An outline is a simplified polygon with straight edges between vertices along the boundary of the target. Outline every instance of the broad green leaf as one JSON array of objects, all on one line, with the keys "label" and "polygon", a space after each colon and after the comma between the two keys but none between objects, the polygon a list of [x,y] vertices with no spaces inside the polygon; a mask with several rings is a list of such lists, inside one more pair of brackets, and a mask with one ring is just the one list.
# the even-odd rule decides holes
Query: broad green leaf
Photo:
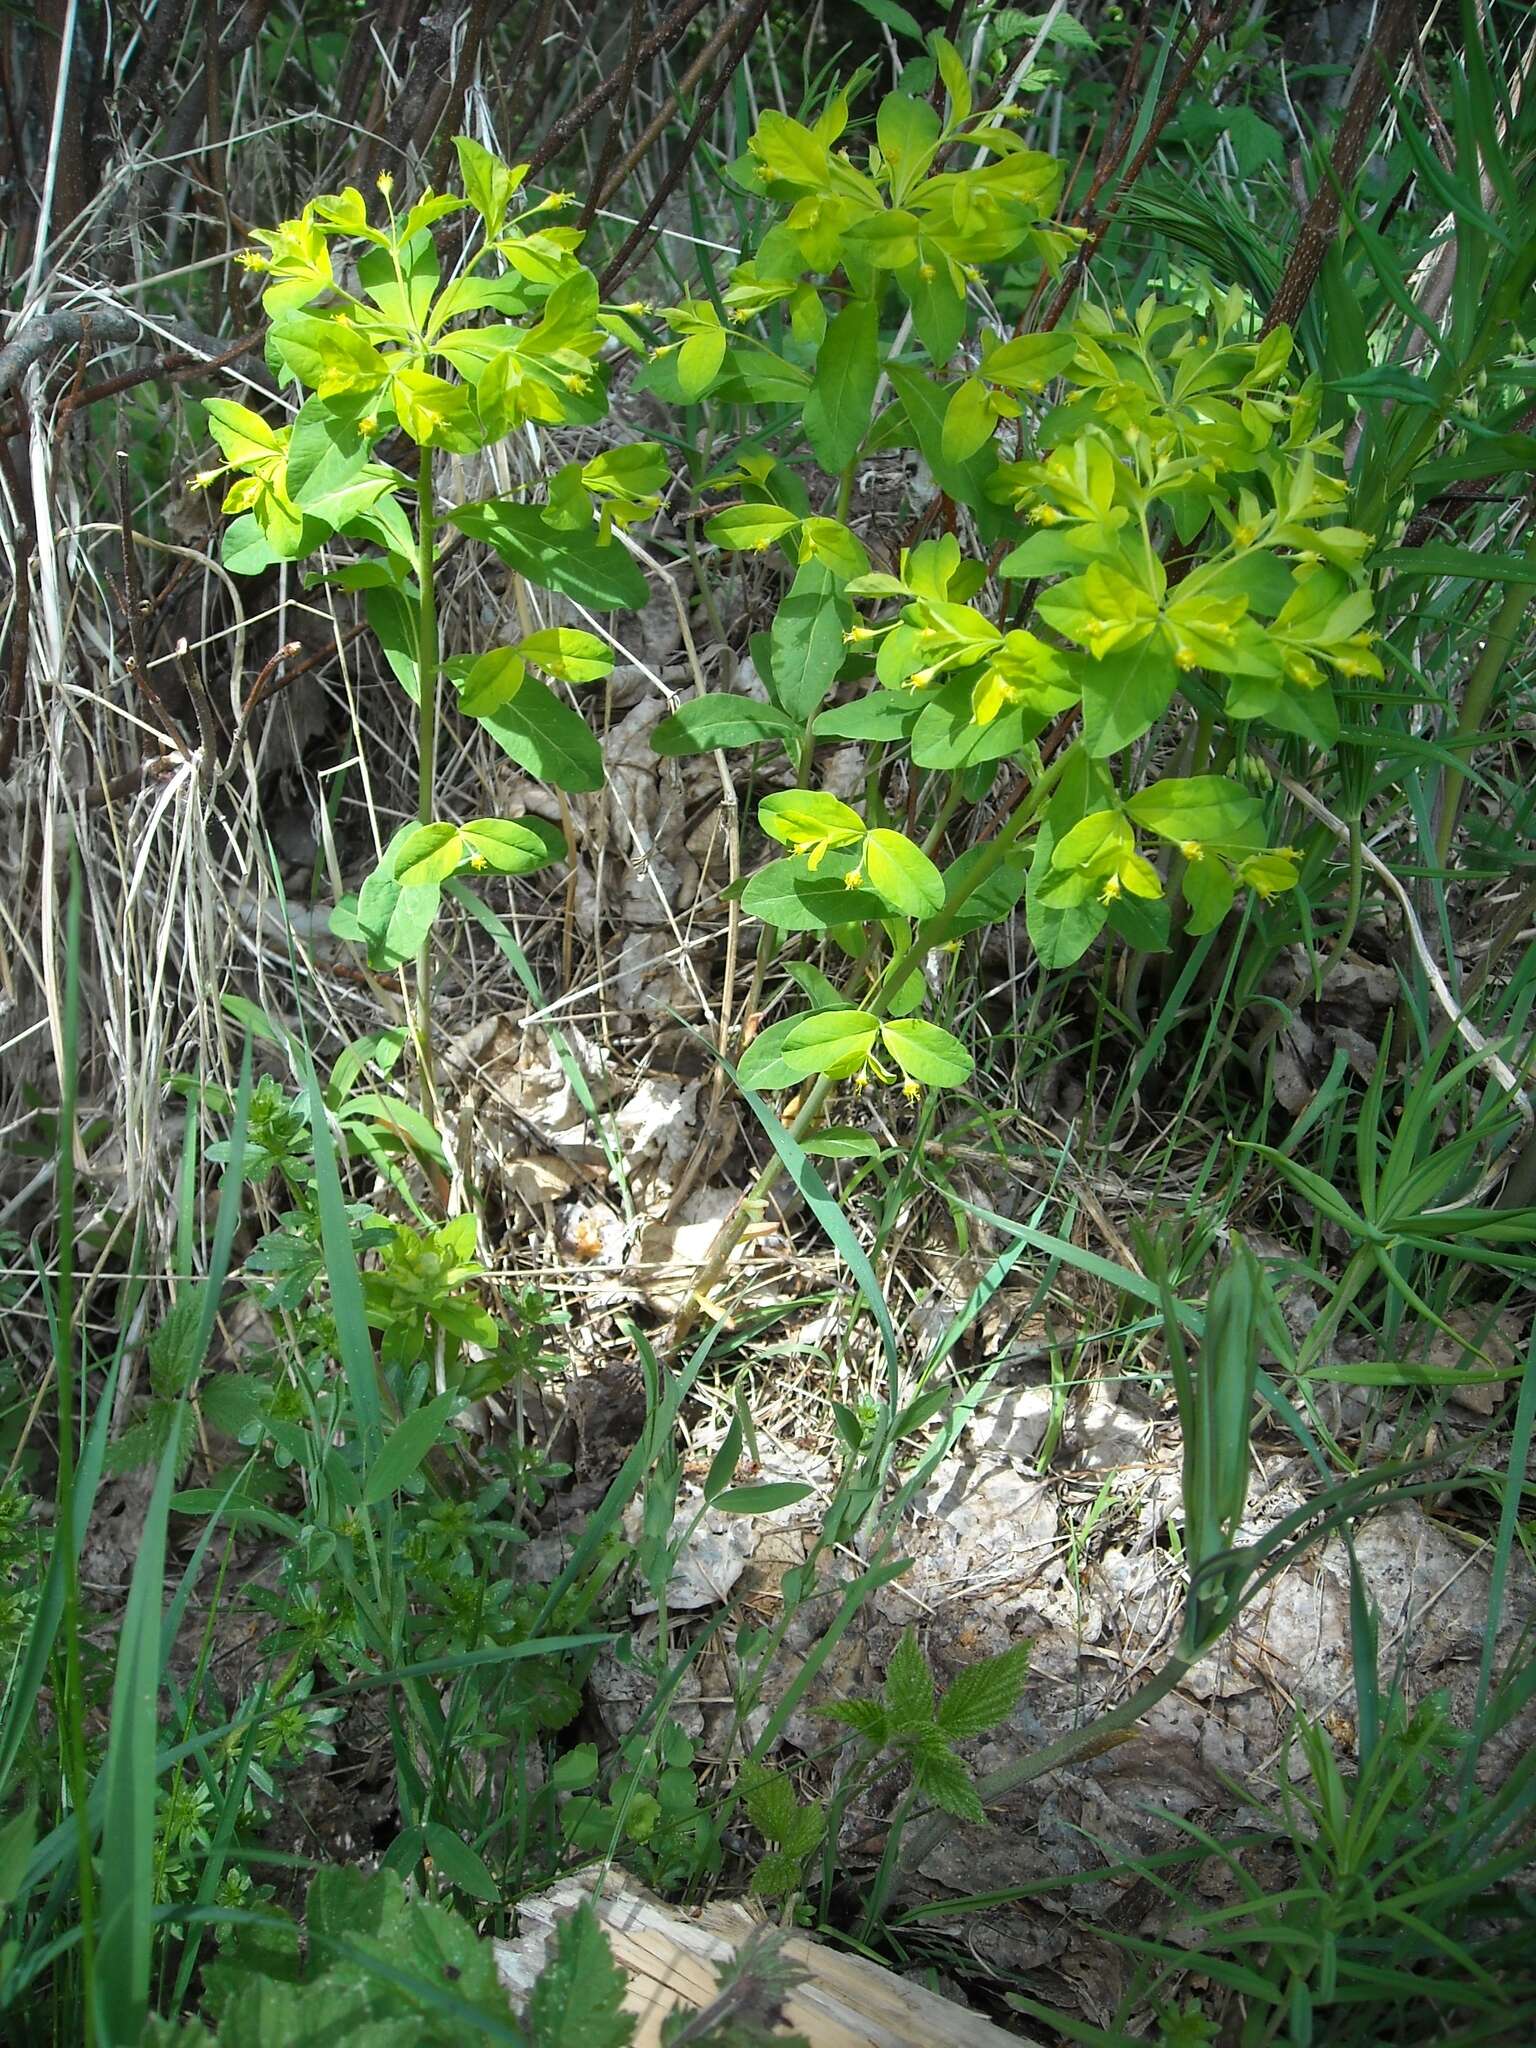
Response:
[{"label": "broad green leaf", "polygon": [[601,745],[583,718],[535,677],[526,677],[518,691],[492,711],[476,714],[484,728],[508,756],[532,774],[562,790],[577,793],[601,788],[605,777]]},{"label": "broad green leaf", "polygon": [[1180,843],[1257,843],[1261,806],[1256,799],[1230,778],[1212,775],[1189,778],[1165,778],[1146,788],[1126,804],[1127,813],[1140,825],[1166,839]]},{"label": "broad green leaf", "polygon": [[1170,650],[1157,634],[1135,646],[1109,652],[1101,658],[1077,655],[1069,662],[1074,679],[1082,688],[1084,738],[1090,755],[1103,759],[1131,744],[1149,730],[1171,702],[1180,677]]},{"label": "broad green leaf", "polygon": [[824,563],[813,559],[801,563],[788,593],[779,605],[771,630],[773,696],[786,712],[803,721],[821,704],[838,677],[846,654],[844,635],[853,625],[853,609],[842,596],[838,576]]},{"label": "broad green leaf", "polygon": [[751,502],[725,508],[708,521],[704,529],[706,538],[717,545],[730,550],[763,550],[795,530],[801,524],[798,515],[776,504]]},{"label": "broad green leaf", "polygon": [[757,1091],[773,1091],[794,1086],[801,1076],[784,1062],[783,1053],[784,1042],[802,1019],[792,1016],[759,1033],[742,1054],[737,1066],[738,1077],[743,1087]]},{"label": "broad green leaf", "polygon": [[858,1072],[866,1063],[880,1030],[878,1019],[857,1009],[814,1012],[796,1021],[783,1042],[779,1055],[781,1063],[797,1080],[820,1074],[838,1080]]},{"label": "broad green leaf", "polygon": [[1107,909],[1096,896],[1065,909],[1042,902],[1041,892],[1051,879],[1056,840],[1049,818],[1039,828],[1029,874],[1026,899],[1026,919],[1030,940],[1041,963],[1048,971],[1072,966],[1081,958],[1101,932],[1107,920]]},{"label": "broad green leaf", "polygon": [[651,743],[655,752],[664,756],[679,756],[752,745],[771,740],[799,742],[802,727],[795,719],[771,704],[729,694],[712,693],[683,703],[653,730]]},{"label": "broad green leaf", "polygon": [[917,919],[932,915],[941,908],[944,898],[944,880],[931,859],[901,833],[883,827],[868,832],[861,855],[862,866],[870,888],[889,905],[906,916]]},{"label": "broad green leaf", "polygon": [[[388,973],[417,955],[436,917],[441,897],[437,883],[405,888],[395,877],[394,864],[402,843],[417,829],[407,824],[395,834],[377,866],[363,884],[358,897],[355,915],[358,939],[367,946],[369,965],[377,972]],[[332,912],[333,928],[340,930],[338,912]]]},{"label": "broad green leaf", "polygon": [[679,390],[684,401],[691,403],[701,397],[711,386],[724,361],[728,337],[722,327],[706,327],[687,336],[676,351],[676,371]]},{"label": "broad green leaf", "polygon": [[445,1436],[451,1416],[462,1403],[462,1397],[450,1390],[405,1417],[385,1441],[362,1486],[363,1505],[373,1506],[392,1495],[416,1472],[427,1455]]},{"label": "broad green leaf", "polygon": [[840,474],[855,458],[870,428],[879,369],[877,308],[870,300],[854,300],[830,324],[818,355],[813,385],[804,410],[804,427],[819,464],[832,475]]},{"label": "broad green leaf", "polygon": [[450,823],[439,821],[409,830],[396,848],[394,878],[404,888],[410,889],[443,882],[458,872],[466,857],[466,849],[460,830]]},{"label": "broad green leaf", "polygon": [[455,1831],[440,1823],[428,1822],[423,1825],[425,1846],[435,1870],[469,1897],[499,1909],[502,1898],[501,1888],[480,1856]]},{"label": "broad green leaf", "polygon": [[1189,913],[1186,929],[1190,936],[1197,937],[1216,929],[1227,915],[1235,898],[1236,884],[1227,866],[1219,859],[1206,857],[1186,862],[1180,885]]},{"label": "broad green leaf", "polygon": [[758,821],[765,834],[799,852],[808,852],[813,871],[828,850],[852,846],[865,837],[864,821],[852,807],[830,793],[797,789],[764,797],[758,808]]},{"label": "broad green leaf", "polygon": [[839,876],[809,873],[800,860],[777,860],[749,878],[741,894],[742,909],[765,923],[787,931],[831,931],[851,923],[866,924],[885,914],[884,902],[867,889],[849,889]]},{"label": "broad green leaf", "polygon": [[473,821],[460,828],[460,834],[473,866],[509,875],[527,874],[566,856],[566,844],[560,830],[541,818],[529,817],[517,821],[488,818]]},{"label": "broad green leaf", "polygon": [[368,399],[351,393],[325,398],[317,394],[306,400],[294,420],[288,444],[285,485],[294,502],[307,510],[353,481],[368,460],[368,444],[359,422],[368,416]]},{"label": "broad green leaf", "polygon": [[938,1087],[963,1085],[974,1069],[974,1060],[962,1043],[950,1032],[925,1020],[911,1017],[887,1020],[881,1027],[881,1044],[910,1081]]},{"label": "broad green leaf", "polygon": [[527,173],[524,166],[510,167],[471,137],[460,135],[453,138],[465,195],[483,219],[488,236],[494,237],[500,233],[512,199]]},{"label": "broad green leaf", "polygon": [[1016,336],[984,352],[979,374],[986,382],[1008,389],[1036,393],[1069,366],[1079,344],[1071,333],[1047,332]]},{"label": "broad green leaf", "polygon": [[977,377],[970,377],[952,390],[944,417],[941,444],[947,463],[962,464],[988,444],[994,434],[998,422],[986,387]]},{"label": "broad green leaf", "polygon": [[877,689],[867,697],[818,713],[812,728],[817,736],[869,740],[883,740],[903,737],[910,732],[920,714],[921,705],[911,697]]},{"label": "broad green leaf", "polygon": [[610,674],[614,665],[613,651],[607,643],[593,634],[567,627],[552,627],[536,631],[519,641],[515,651],[527,661],[565,682],[574,684],[599,680]]},{"label": "broad green leaf", "polygon": [[619,542],[600,542],[596,523],[583,532],[550,524],[541,509],[500,498],[453,509],[447,518],[469,537],[487,543],[508,565],[540,587],[557,591],[597,610],[644,607],[649,596],[645,576]]},{"label": "broad green leaf", "polygon": [[526,681],[526,665],[516,649],[503,646],[475,657],[460,673],[454,665],[449,666],[458,690],[459,709],[467,716],[483,719],[502,709],[516,697]]}]

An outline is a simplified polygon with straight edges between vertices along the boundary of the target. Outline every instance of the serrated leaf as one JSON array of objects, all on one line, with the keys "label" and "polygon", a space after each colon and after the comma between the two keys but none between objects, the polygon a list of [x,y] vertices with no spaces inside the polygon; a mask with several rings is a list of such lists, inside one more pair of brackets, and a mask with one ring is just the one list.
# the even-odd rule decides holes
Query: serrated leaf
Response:
[{"label": "serrated leaf", "polygon": [[818,1710],[822,1716],[846,1726],[865,1739],[876,1745],[883,1745],[891,1734],[890,1720],[884,1707],[878,1702],[870,1700],[853,1700],[824,1706]]},{"label": "serrated leaf", "polygon": [[782,1844],[795,1819],[797,1804],[791,1782],[782,1772],[770,1771],[758,1777],[748,1785],[745,1794],[747,1812],[753,1826],[771,1841]]},{"label": "serrated leaf", "polygon": [[946,1691],[938,1705],[936,1725],[953,1742],[977,1737],[1006,1720],[1019,1702],[1027,1679],[1031,1645],[1023,1642],[991,1658],[987,1658],[962,1670]]},{"label": "serrated leaf", "polygon": [[777,1850],[771,1850],[760,1859],[753,1873],[749,1889],[753,1896],[764,1898],[780,1897],[799,1888],[801,1880],[801,1859]]},{"label": "serrated leaf", "polygon": [[627,1980],[613,1960],[611,1949],[591,1905],[584,1902],[557,1928],[551,1957],[535,1983],[526,2012],[534,2048],[627,2048],[634,2038],[636,2019],[621,2009]]},{"label": "serrated leaf", "polygon": [[911,1746],[909,1757],[914,1787],[925,1798],[941,1810],[961,1820],[979,1824],[985,1823],[986,1815],[966,1767],[939,1731],[931,1729]]},{"label": "serrated leaf", "polygon": [[893,1732],[906,1734],[932,1727],[934,1720],[934,1683],[928,1664],[918,1644],[914,1628],[909,1628],[903,1635],[887,1667],[883,1691],[884,1700]]}]

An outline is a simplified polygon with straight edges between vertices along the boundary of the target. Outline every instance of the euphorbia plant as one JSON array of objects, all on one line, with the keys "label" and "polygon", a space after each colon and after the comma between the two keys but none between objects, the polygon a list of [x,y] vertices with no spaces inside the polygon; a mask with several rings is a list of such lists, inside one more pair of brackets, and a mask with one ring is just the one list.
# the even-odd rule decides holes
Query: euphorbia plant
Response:
[{"label": "euphorbia plant", "polygon": [[[1084,304],[1068,328],[1009,331],[998,304],[1036,305],[1072,240],[1049,224],[1061,174],[997,118],[973,117],[965,70],[952,46],[932,38],[946,109],[898,89],[856,142],[841,93],[811,125],[766,113],[733,177],[761,202],[762,234],[715,306],[689,303],[665,315],[678,336],[644,375],[676,402],[788,408],[706,481],[730,497],[703,529],[720,550],[785,554],[791,576],[770,628],[751,647],[769,702],[710,695],[687,704],[656,730],[660,751],[782,747],[794,786],[763,797],[757,819],[784,852],[746,881],[741,902],[766,926],[760,969],[783,933],[827,934],[851,961],[840,989],[802,969],[794,978],[810,1000],[749,1044],[739,1074],[759,1090],[810,1086],[794,1128],[806,1130],[839,1080],[904,1079],[908,1091],[966,1080],[972,1056],[950,1032],[918,1014],[932,997],[924,966],[937,947],[1010,914],[1023,895],[1031,941],[1047,968],[1076,962],[1107,927],[1142,951],[1215,929],[1244,890],[1266,899],[1296,886],[1298,856],[1265,835],[1266,785],[1250,776],[1249,728],[1265,726],[1328,749],[1340,731],[1329,676],[1379,676],[1362,565],[1370,540],[1337,519],[1343,495],[1316,383],[1292,378],[1289,333],[1259,334],[1240,292],[1219,302],[1209,320],[1148,298],[1131,314]],[[937,487],[929,512],[877,565],[849,518],[860,463],[893,450],[914,451]],[[866,742],[869,766],[862,807],[816,786],[821,742]]]},{"label": "euphorbia plant", "polygon": [[[666,468],[656,444],[630,443],[540,477],[528,491],[443,507],[438,472],[443,458],[478,455],[525,426],[590,424],[607,409],[604,349],[639,341],[623,310],[602,305],[596,280],[575,255],[583,235],[554,218],[569,201],[559,193],[518,209],[523,170],[457,137],[463,195],[427,193],[398,213],[386,173],[373,209],[356,188],[312,200],[297,218],[258,232],[245,266],[266,276],[267,360],[300,401],[290,423],[277,427],[230,400],[208,401],[209,425],[227,461],[199,481],[231,473],[223,561],[235,573],[256,573],[279,561],[316,560],[315,580],[358,592],[395,676],[418,707],[418,815],[395,835],[356,901],[335,916],[338,931],[365,944],[375,970],[394,969],[416,954],[417,1031],[426,1073],[430,1074],[430,933],[444,882],[463,872],[529,873],[564,854],[562,835],[539,818],[440,820],[434,814],[439,687],[446,677],[462,713],[477,720],[520,767],[567,791],[593,790],[603,783],[602,751],[585,721],[540,678],[575,684],[605,677],[614,657],[603,638],[565,626],[531,626],[524,585],[560,593],[595,611],[644,605],[646,579],[612,531],[652,511]],[[442,555],[458,535],[488,545],[511,570],[524,631],[513,642],[442,658],[436,583]],[[433,230],[452,216],[469,215],[469,233],[450,235],[458,256],[446,268]]]}]

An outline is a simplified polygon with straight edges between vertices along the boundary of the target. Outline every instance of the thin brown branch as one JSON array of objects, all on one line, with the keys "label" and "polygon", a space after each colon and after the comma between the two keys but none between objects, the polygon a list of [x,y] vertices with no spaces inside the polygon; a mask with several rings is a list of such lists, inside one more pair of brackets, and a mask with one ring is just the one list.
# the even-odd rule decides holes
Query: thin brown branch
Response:
[{"label": "thin brown branch", "polygon": [[1420,8],[1417,0],[1383,0],[1372,39],[1363,53],[1333,147],[1263,324],[1263,332],[1294,323],[1307,304],[1337,233],[1344,195],[1350,190],[1364,161],[1376,121],[1401,59],[1417,41]]}]

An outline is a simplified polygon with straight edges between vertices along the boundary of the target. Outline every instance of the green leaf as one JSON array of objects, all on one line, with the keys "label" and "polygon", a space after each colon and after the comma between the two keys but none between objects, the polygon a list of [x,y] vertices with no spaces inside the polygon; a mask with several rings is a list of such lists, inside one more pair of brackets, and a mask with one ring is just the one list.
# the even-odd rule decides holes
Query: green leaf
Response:
[{"label": "green leaf", "polygon": [[482,1859],[457,1833],[440,1823],[426,1822],[423,1827],[426,1848],[437,1871],[468,1896],[498,1908],[502,1902],[502,1890]]},{"label": "green leaf", "polygon": [[1181,882],[1182,895],[1189,911],[1186,929],[1190,937],[1198,937],[1216,929],[1230,912],[1236,891],[1235,879],[1223,862],[1217,859],[1206,858],[1186,863]]},{"label": "green leaf", "polygon": [[802,722],[818,708],[837,679],[845,657],[844,633],[853,625],[853,608],[842,595],[839,578],[828,565],[813,558],[800,564],[790,590],[777,608],[770,635],[772,677],[770,688],[776,702],[788,713]]},{"label": "green leaf", "polygon": [[[749,1889],[751,1895],[760,1898],[779,1898],[799,1888],[802,1872],[802,1859],[778,1850],[770,1850],[762,1856],[752,1873]],[[767,2036],[757,2036],[765,2041]]]},{"label": "green leaf", "polygon": [[1165,778],[1146,788],[1126,804],[1126,811],[1139,824],[1172,842],[1227,843],[1261,843],[1258,830],[1262,806],[1241,785],[1226,777],[1207,775],[1190,778]]},{"label": "green leaf", "polygon": [[461,828],[461,836],[474,865],[508,875],[528,874],[566,856],[566,844],[559,829],[537,816],[514,821],[489,818],[472,821]]},{"label": "green leaf", "polygon": [[642,609],[649,598],[645,577],[619,542],[600,542],[596,522],[586,529],[559,527],[549,521],[541,509],[500,498],[450,510],[447,518],[470,538],[484,541],[513,569],[541,588],[555,590],[595,610]]},{"label": "green leaf", "polygon": [[516,653],[528,662],[563,681],[574,684],[596,681],[609,676],[615,663],[611,646],[593,634],[567,627],[551,627],[530,633],[517,643]]},{"label": "green leaf", "polygon": [[943,1028],[918,1018],[897,1018],[885,1022],[881,1029],[881,1042],[903,1073],[912,1081],[938,1087],[963,1085],[973,1071],[974,1061],[970,1053],[956,1037]]},{"label": "green leaf", "polygon": [[296,414],[290,436],[284,480],[290,496],[302,508],[308,508],[353,481],[368,460],[368,445],[359,428],[359,421],[368,412],[368,398],[355,395],[339,395],[327,398],[312,395]]},{"label": "green leaf", "polygon": [[926,1738],[913,1745],[910,1755],[913,1783],[917,1791],[939,1809],[961,1820],[976,1824],[985,1824],[986,1815],[966,1767],[949,1747],[944,1737],[936,1730],[930,1730]]},{"label": "green leaf", "polygon": [[458,691],[459,710],[466,716],[483,718],[501,709],[516,696],[526,679],[526,665],[518,652],[509,646],[487,651],[464,664],[457,660],[446,665]]},{"label": "green leaf", "polygon": [[830,324],[819,351],[813,385],[804,410],[804,427],[819,464],[831,474],[838,475],[855,459],[871,426],[874,396],[879,376],[878,313],[873,301],[856,300],[844,308]]},{"label": "green leaf", "polygon": [[883,740],[905,737],[912,729],[920,716],[921,705],[908,696],[877,689],[865,698],[819,712],[812,727],[816,736],[868,740]]},{"label": "green leaf", "polygon": [[773,705],[729,694],[712,693],[685,702],[654,729],[650,743],[656,753],[663,756],[681,756],[752,745],[771,740],[797,742],[801,735],[801,723]]},{"label": "green leaf", "polygon": [[1072,675],[1082,688],[1084,739],[1090,756],[1103,759],[1125,748],[1148,731],[1171,702],[1180,677],[1170,651],[1159,635],[1154,634],[1132,648],[1112,651],[1101,658],[1081,655],[1070,660]]},{"label": "green leaf", "polygon": [[[366,945],[370,967],[383,974],[416,957],[438,913],[441,889],[437,883],[406,888],[395,878],[394,865],[401,845],[417,829],[409,824],[399,829],[360,891],[355,915],[359,939]],[[339,913],[332,911],[333,930]]]},{"label": "green leaf", "polygon": [[801,522],[798,515],[778,505],[764,502],[752,502],[729,507],[716,514],[705,526],[705,537],[715,544],[729,550],[762,550],[796,530]]},{"label": "green leaf", "polygon": [[815,1012],[797,1020],[783,1042],[779,1059],[798,1081],[816,1074],[839,1080],[862,1069],[879,1033],[879,1020],[857,1009]]},{"label": "green leaf", "polygon": [[[915,41],[922,42],[923,30],[913,15],[896,0],[855,0],[855,4],[874,19]],[[888,100],[882,103],[882,114],[886,105]],[[882,133],[882,147],[886,146]]]},{"label": "green leaf", "polygon": [[793,1825],[797,1807],[793,1786],[787,1776],[778,1771],[765,1771],[748,1782],[745,1792],[745,1805],[751,1824],[762,1834],[772,1841],[781,1843]]},{"label": "green leaf", "polygon": [[551,1958],[534,1985],[526,2014],[533,2048],[628,2048],[636,2029],[636,2020],[622,2009],[627,1979],[615,1963],[606,1938],[591,1906],[584,1901],[571,1916],[558,1924]]},{"label": "green leaf", "polygon": [[29,1804],[24,1806],[0,1827],[0,1912],[7,1908],[19,1893],[36,1836],[36,1809]]},{"label": "green leaf", "polygon": [[877,1746],[884,1746],[891,1733],[889,1716],[883,1706],[873,1700],[853,1700],[834,1703],[818,1710],[823,1717],[849,1727],[864,1739]]},{"label": "green leaf", "polygon": [[539,778],[569,792],[585,792],[603,787],[604,763],[600,744],[582,716],[535,677],[526,677],[514,696],[493,711],[476,714],[488,733],[511,759]]},{"label": "green leaf", "polygon": [[928,1664],[918,1644],[915,1629],[909,1627],[904,1633],[890,1659],[884,1681],[883,1696],[893,1733],[914,1734],[932,1727],[934,1722],[934,1683]]},{"label": "green leaf", "polygon": [[758,806],[758,821],[764,832],[777,841],[799,850],[853,846],[864,837],[865,826],[857,811],[830,793],[797,789],[768,796]]},{"label": "green leaf", "polygon": [[406,889],[441,883],[458,872],[465,859],[464,843],[458,827],[446,822],[437,822],[409,830],[400,842],[395,855],[393,874],[397,884]]},{"label": "green leaf", "polygon": [[936,1715],[937,1726],[952,1742],[975,1738],[1008,1719],[1023,1694],[1029,1667],[1030,1645],[1023,1642],[995,1656],[982,1660],[961,1671],[942,1697]]},{"label": "green leaf", "polygon": [[408,1415],[385,1441],[362,1487],[363,1505],[372,1507],[395,1493],[414,1474],[431,1450],[444,1438],[451,1415],[462,1405],[461,1396],[450,1390]]},{"label": "green leaf", "polygon": [[861,861],[870,888],[890,906],[906,916],[917,919],[932,915],[943,906],[944,881],[933,861],[901,833],[882,827],[869,831],[862,850]]},{"label": "green leaf", "polygon": [[692,403],[702,396],[713,383],[724,361],[728,337],[726,331],[718,326],[707,326],[687,336],[676,351],[675,364],[678,387],[683,401]]},{"label": "green leaf", "polygon": [[495,237],[503,227],[511,200],[522,182],[524,170],[521,165],[514,171],[498,157],[468,136],[458,135],[453,140],[459,163],[461,181],[466,197],[483,219],[488,237]]},{"label": "green leaf", "polygon": [[1041,901],[1041,892],[1051,879],[1056,835],[1048,819],[1040,824],[1027,882],[1026,921],[1030,940],[1041,963],[1048,971],[1073,966],[1088,950],[1107,922],[1107,910],[1096,896],[1072,907],[1058,908]]},{"label": "green leaf", "polygon": [[952,390],[944,417],[941,444],[946,462],[960,465],[987,445],[995,434],[997,419],[985,385],[973,376]]},{"label": "green leaf", "polygon": [[746,1515],[767,1514],[797,1504],[811,1495],[815,1489],[808,1483],[786,1481],[749,1486],[728,1488],[714,1497],[712,1507],[727,1514]]},{"label": "green leaf", "polygon": [[785,859],[771,863],[748,879],[741,896],[742,908],[762,922],[786,931],[829,931],[851,923],[866,923],[878,918],[886,911],[882,900],[867,889],[849,890],[838,876],[808,873],[802,861]]}]

